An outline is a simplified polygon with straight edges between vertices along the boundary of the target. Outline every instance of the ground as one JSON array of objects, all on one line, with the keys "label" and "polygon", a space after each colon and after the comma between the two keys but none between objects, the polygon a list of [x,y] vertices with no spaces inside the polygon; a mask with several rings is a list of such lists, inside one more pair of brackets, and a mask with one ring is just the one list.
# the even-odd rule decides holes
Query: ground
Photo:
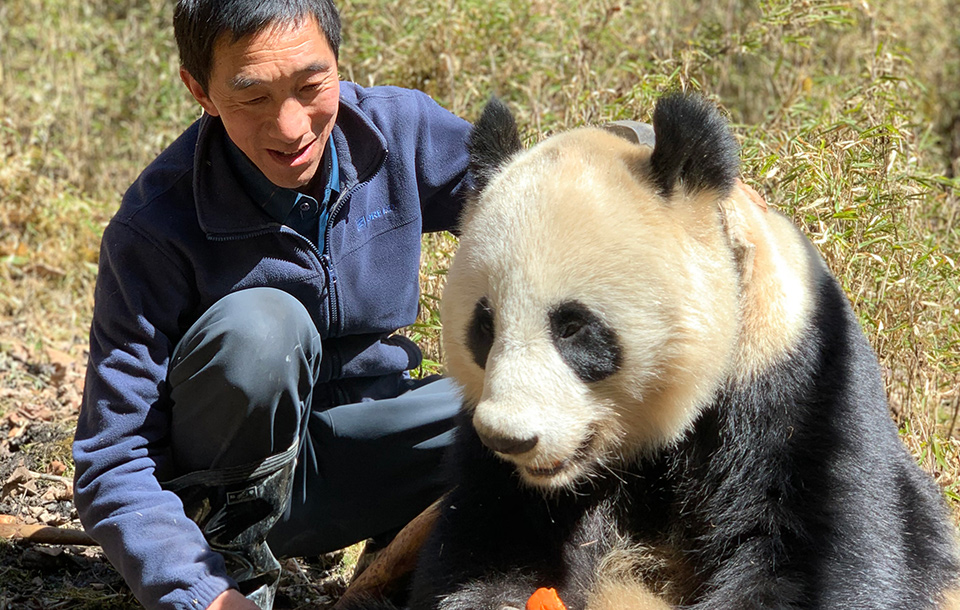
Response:
[{"label": "ground", "polygon": [[[72,478],[63,476],[70,462],[70,449],[79,406],[84,366],[79,356],[50,348],[36,352],[23,343],[9,344],[0,354],[0,401],[10,407],[0,419],[0,524],[44,525],[75,530],[82,530],[73,503]],[[142,607],[96,545],[40,544],[0,538],[0,610],[81,609],[129,609]],[[286,560],[275,609],[322,609],[330,607],[344,591],[360,550],[359,546],[321,557]]]}]

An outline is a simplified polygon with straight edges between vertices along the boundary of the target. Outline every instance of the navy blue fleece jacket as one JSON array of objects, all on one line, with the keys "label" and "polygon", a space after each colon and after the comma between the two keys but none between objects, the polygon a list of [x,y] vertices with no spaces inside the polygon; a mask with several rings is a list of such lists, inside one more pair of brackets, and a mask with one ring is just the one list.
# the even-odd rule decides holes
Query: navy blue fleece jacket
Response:
[{"label": "navy blue fleece jacket", "polygon": [[147,608],[203,608],[231,584],[219,555],[210,550],[198,528],[185,517],[179,499],[158,483],[174,476],[168,445],[170,404],[166,378],[170,357],[181,336],[206,309],[226,294],[249,287],[268,286],[285,290],[300,300],[313,317],[323,341],[321,385],[315,393],[313,408],[397,395],[403,373],[421,363],[420,349],[393,331],[415,321],[419,298],[420,233],[454,228],[460,212],[467,160],[466,143],[470,126],[418,92],[389,87],[364,88],[343,81],[339,114],[333,135],[338,157],[342,195],[331,208],[322,251],[294,230],[275,221],[241,189],[225,157],[223,125],[218,119],[206,115],[189,128],[143,172],[125,195],[120,208],[103,233],[84,400],[73,447],[76,466],[75,502],[83,523]]}]

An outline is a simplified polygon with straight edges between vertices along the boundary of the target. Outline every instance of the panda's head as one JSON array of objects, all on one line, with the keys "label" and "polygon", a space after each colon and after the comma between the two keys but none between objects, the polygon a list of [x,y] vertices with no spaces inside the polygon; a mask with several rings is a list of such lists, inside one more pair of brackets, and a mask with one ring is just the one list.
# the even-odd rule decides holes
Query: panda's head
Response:
[{"label": "panda's head", "polygon": [[513,117],[502,103],[492,100],[476,125],[471,142],[472,166],[477,192],[462,221],[460,246],[448,275],[442,307],[443,341],[448,371],[463,387],[465,408],[481,441],[500,457],[513,463],[526,483],[547,490],[558,489],[676,441],[715,394],[732,367],[738,332],[738,284],[742,273],[719,207],[738,183],[738,148],[725,122],[713,105],[698,97],[679,94],[661,99],[653,114],[654,148],[602,129],[582,128],[555,136],[528,150],[522,150]]}]

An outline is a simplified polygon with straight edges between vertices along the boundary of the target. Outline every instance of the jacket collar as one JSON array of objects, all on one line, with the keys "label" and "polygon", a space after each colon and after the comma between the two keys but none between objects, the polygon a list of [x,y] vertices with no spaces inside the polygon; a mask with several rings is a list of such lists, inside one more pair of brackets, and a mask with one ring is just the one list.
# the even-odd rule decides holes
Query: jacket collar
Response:
[{"label": "jacket collar", "polygon": [[[204,113],[201,119],[194,160],[193,189],[199,224],[209,238],[239,237],[252,233],[277,231],[281,225],[248,195],[235,175],[229,162],[225,130],[220,119]],[[341,193],[346,193],[355,185],[366,181],[378,171],[387,154],[385,139],[375,125],[353,104],[341,99],[336,124],[332,134],[337,152]]]},{"label": "jacket collar", "polygon": [[339,167],[336,163],[336,147],[331,136],[328,141],[318,168],[318,174],[310,185],[309,193],[302,193],[297,190],[278,186],[272,183],[260,170],[229,138],[224,138],[227,160],[237,181],[243,190],[275,220],[283,223],[305,198],[316,206],[321,201],[326,205],[333,191],[339,192]]}]

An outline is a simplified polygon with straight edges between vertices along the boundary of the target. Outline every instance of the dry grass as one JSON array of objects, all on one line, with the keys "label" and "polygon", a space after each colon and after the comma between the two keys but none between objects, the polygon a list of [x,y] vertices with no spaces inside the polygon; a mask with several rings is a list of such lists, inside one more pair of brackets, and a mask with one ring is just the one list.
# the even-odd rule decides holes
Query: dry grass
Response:
[{"label": "dry grass", "polygon": [[[742,140],[745,178],[796,220],[819,247],[847,291],[884,367],[893,412],[908,446],[945,489],[960,522],[960,293],[957,168],[960,145],[960,98],[954,86],[960,76],[960,53],[957,46],[956,6],[943,0],[872,4],[816,1],[744,2],[534,2],[420,3],[409,12],[383,12],[377,3],[345,3],[344,14],[361,47],[345,51],[344,73],[363,83],[395,83],[423,88],[464,116],[475,116],[490,91],[510,100],[531,141],[571,126],[619,118],[648,118],[655,98],[667,88],[702,89],[724,106]],[[442,266],[454,245],[442,240],[428,242],[425,258]],[[437,294],[443,275],[427,275],[428,293]],[[438,325],[429,309],[422,324],[429,329]]]},{"label": "dry grass", "polygon": [[[672,88],[701,89],[723,105],[743,145],[744,177],[795,219],[816,242],[845,287],[885,369],[892,408],[906,444],[945,489],[960,524],[960,261],[960,88],[959,14],[953,0],[828,1],[824,0],[631,0],[411,0],[403,2],[345,0],[341,5],[346,26],[341,69],[343,76],[362,83],[419,87],[462,116],[474,118],[491,92],[511,102],[529,141],[572,126],[620,118],[648,119],[657,94]],[[141,168],[198,114],[177,78],[169,0],[97,1],[20,0],[0,4],[0,349],[53,347],[81,358],[90,316],[99,236],[122,192]],[[424,316],[414,332],[428,347],[427,372],[438,368],[436,298],[455,242],[447,235],[424,240]],[[20,387],[8,377],[0,386],[0,417],[21,404]],[[41,375],[24,381],[28,386],[44,383]]]}]

